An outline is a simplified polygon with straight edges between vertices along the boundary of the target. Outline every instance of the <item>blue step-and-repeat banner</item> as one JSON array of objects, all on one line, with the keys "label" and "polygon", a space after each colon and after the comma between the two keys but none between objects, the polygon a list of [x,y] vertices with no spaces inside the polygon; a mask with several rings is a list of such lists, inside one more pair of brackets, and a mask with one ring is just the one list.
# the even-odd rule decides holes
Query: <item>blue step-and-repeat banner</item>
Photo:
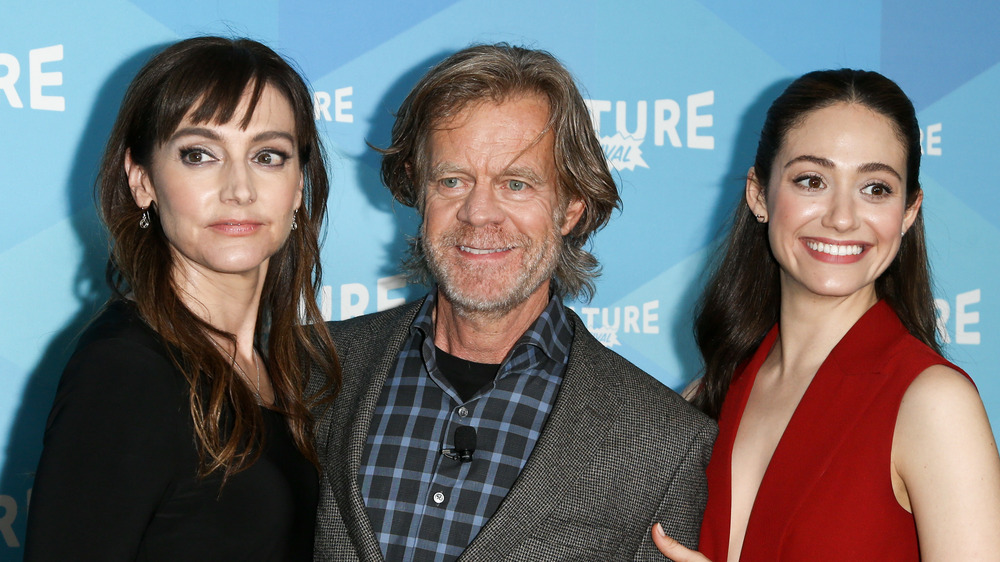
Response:
[{"label": "blue step-and-repeat banner", "polygon": [[922,129],[924,204],[941,329],[950,359],[973,375],[996,429],[1000,429],[1000,304],[1000,193],[993,170],[1000,152],[1000,34],[1000,4],[978,0],[874,0],[751,2],[732,0],[579,1],[515,0],[330,1],[146,0],[30,1],[0,0],[0,449],[0,559],[20,560],[31,487],[45,421],[59,375],[79,331],[107,296],[104,280],[106,245],[95,217],[91,190],[98,161],[126,85],[148,56],[168,43],[197,34],[245,35],[264,41],[300,65],[315,91],[315,116],[327,142],[334,184],[323,256],[322,310],[328,318],[339,319],[392,307],[424,293],[400,280],[397,265],[418,220],[412,210],[393,203],[378,179],[379,156],[365,144],[386,145],[397,104],[429,66],[470,43],[503,41],[548,50],[564,61],[580,82],[622,193],[624,208],[597,237],[594,248],[605,269],[592,303],[572,303],[601,341],[676,389],[700,371],[691,331],[691,307],[701,288],[705,261],[733,205],[739,201],[766,107],[792,78],[813,69],[853,67],[878,70],[897,81],[915,102]]}]

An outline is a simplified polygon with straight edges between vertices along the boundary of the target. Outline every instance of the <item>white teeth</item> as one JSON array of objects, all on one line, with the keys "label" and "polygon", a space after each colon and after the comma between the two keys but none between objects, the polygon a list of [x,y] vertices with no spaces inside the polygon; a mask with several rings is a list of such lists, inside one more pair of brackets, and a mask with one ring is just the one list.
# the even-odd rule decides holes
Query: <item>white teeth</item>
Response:
[{"label": "white teeth", "polygon": [[849,245],[827,244],[814,241],[807,241],[807,246],[814,251],[820,252],[835,256],[856,255],[860,254],[863,250],[863,246],[859,245]]},{"label": "white teeth", "polygon": [[462,251],[476,255],[484,255],[504,251],[508,248],[487,249],[483,249],[473,248],[465,246],[459,246]]}]

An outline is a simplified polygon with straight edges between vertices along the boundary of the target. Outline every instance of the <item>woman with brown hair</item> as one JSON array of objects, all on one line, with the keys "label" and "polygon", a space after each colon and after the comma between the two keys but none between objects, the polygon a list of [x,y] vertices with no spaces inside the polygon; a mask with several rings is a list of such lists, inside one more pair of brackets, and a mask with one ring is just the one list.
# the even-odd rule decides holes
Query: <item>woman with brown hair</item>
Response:
[{"label": "woman with brown hair", "polygon": [[313,120],[311,97],[299,73],[270,49],[252,40],[203,37],[178,42],[150,59],[130,85],[108,142],[97,184],[100,213],[112,243],[107,275],[114,295],[83,335],[63,374],[48,424],[29,514],[26,560],[184,560],[311,560],[318,487],[318,464],[311,437],[313,397],[302,396],[311,366],[327,377],[324,397],[339,385],[340,369],[314,297],[320,277],[318,236],[326,210],[328,182],[321,143]]},{"label": "woman with brown hair", "polygon": [[1000,458],[982,402],[967,375],[940,355],[921,210],[919,129],[913,105],[896,84],[876,72],[845,69],[813,72],[796,79],[770,106],[760,137],[756,158],[746,180],[745,205],[740,205],[717,267],[702,297],[695,330],[706,368],[693,402],[719,421],[720,430],[707,471],[709,495],[701,532],[699,555],[669,541],[657,527],[653,536],[662,552],[677,561],[711,560],[997,560],[1000,546]]}]

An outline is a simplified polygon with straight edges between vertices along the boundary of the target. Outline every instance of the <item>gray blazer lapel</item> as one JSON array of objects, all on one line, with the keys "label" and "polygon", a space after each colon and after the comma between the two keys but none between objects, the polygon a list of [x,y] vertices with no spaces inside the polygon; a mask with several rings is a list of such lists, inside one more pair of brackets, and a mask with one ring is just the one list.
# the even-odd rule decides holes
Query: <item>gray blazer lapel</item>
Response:
[{"label": "gray blazer lapel", "polygon": [[378,541],[369,521],[358,482],[361,461],[373,413],[386,379],[393,368],[413,321],[423,301],[422,300],[367,319],[362,329],[344,326],[340,323],[331,324],[331,330],[341,358],[344,376],[343,387],[334,405],[323,465],[327,469],[331,487],[350,537],[363,560],[382,560]]},{"label": "gray blazer lapel", "polygon": [[500,560],[529,537],[531,532],[555,508],[590,462],[592,456],[625,405],[616,396],[617,379],[595,351],[603,350],[602,345],[591,335],[582,321],[570,311],[566,311],[574,323],[574,336],[568,364],[558,396],[540,437],[523,470],[505,499],[459,560],[466,561]]}]

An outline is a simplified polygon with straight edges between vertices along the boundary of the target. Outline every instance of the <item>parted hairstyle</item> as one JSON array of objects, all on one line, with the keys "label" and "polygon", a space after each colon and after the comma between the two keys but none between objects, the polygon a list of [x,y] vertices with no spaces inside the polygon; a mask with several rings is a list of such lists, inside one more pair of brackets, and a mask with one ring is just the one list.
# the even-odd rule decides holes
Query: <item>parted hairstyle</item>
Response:
[{"label": "parted hairstyle", "polygon": [[[262,416],[253,391],[240,381],[231,359],[223,356],[210,338],[214,334],[235,342],[235,335],[220,331],[199,318],[183,302],[171,272],[174,266],[168,241],[159,224],[154,205],[150,207],[151,228],[141,230],[138,223],[143,213],[132,197],[125,168],[127,151],[135,163],[150,169],[155,148],[167,141],[187,114],[194,123],[228,123],[234,120],[247,127],[265,86],[273,86],[291,105],[294,115],[296,143],[305,182],[296,228],[269,262],[260,303],[255,338],[272,379],[276,408],[284,414],[298,449],[318,467],[318,461],[311,436],[313,420],[303,391],[310,364],[329,378],[322,393],[327,401],[340,384],[340,367],[314,297],[321,278],[318,240],[324,219],[329,186],[323,150],[312,115],[312,98],[302,78],[285,60],[263,44],[249,39],[198,37],[174,43],[148,61],[129,86],[106,147],[95,189],[101,218],[109,232],[110,254],[106,274],[115,298],[131,298],[145,321],[163,338],[174,362],[190,384],[189,404],[200,458],[199,473],[204,476],[219,470],[227,477],[248,467],[259,457],[265,433]],[[250,98],[245,115],[235,114],[245,94]]]},{"label": "parted hairstyle", "polygon": [[[471,46],[444,59],[423,76],[408,95],[397,112],[389,147],[379,150],[383,155],[380,176],[396,200],[423,213],[424,197],[430,169],[429,141],[432,131],[471,105],[484,102],[499,104],[522,95],[542,95],[548,100],[549,116],[545,131],[554,134],[554,155],[561,203],[579,199],[585,204],[584,213],[572,231],[564,237],[553,285],[559,296],[583,296],[588,299],[594,295],[594,279],[601,271],[595,257],[583,248],[591,235],[607,223],[614,209],[620,208],[621,201],[583,98],[566,68],[548,52],[500,44]],[[431,280],[420,237],[410,240],[410,253],[403,265],[413,280],[426,283]]]},{"label": "parted hairstyle", "polygon": [[[696,310],[695,338],[704,360],[704,377],[693,402],[712,417],[717,418],[735,370],[750,357],[779,317],[780,300],[779,265],[773,256],[768,239],[768,224],[757,222],[750,208],[740,200],[725,244],[717,254],[715,268]],[[810,72],[793,81],[770,106],[760,136],[754,164],[755,175],[766,196],[775,158],[791,130],[800,124],[812,112],[840,103],[861,105],[889,119],[906,153],[905,203],[908,208],[919,197],[920,133],[913,105],[897,84],[877,72],[847,69]],[[926,253],[922,211],[918,211],[915,221],[903,237],[898,252],[889,266],[875,282],[876,295],[890,305],[910,333],[939,353],[930,271]]]}]

